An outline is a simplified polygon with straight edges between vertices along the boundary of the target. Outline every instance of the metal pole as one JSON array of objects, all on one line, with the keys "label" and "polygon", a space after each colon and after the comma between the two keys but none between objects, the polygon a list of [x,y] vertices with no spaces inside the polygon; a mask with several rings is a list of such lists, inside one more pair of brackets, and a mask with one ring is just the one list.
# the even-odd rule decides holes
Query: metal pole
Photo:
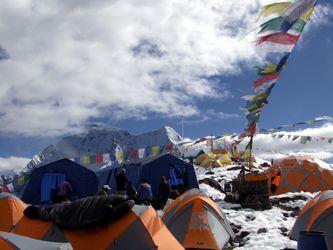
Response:
[{"label": "metal pole", "polygon": [[250,142],[249,143],[250,147],[249,158],[248,164],[249,168],[251,168],[252,154],[253,139],[254,135],[251,135]]},{"label": "metal pole", "polygon": [[184,128],[183,115],[181,117],[181,130],[182,138],[184,141]]}]

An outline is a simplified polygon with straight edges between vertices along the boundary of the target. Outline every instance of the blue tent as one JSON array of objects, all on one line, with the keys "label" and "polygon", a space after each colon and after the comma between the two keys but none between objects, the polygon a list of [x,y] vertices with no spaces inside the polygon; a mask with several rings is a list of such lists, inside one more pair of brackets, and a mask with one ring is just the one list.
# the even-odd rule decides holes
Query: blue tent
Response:
[{"label": "blue tent", "polygon": [[72,187],[76,198],[80,198],[95,195],[99,187],[99,179],[95,172],[87,168],[67,159],[62,159],[37,168],[31,172],[29,181],[26,186],[22,196],[22,200],[27,203],[34,204],[49,203],[51,199],[52,193],[64,180],[68,181]]},{"label": "blue tent", "polygon": [[[132,164],[123,166],[126,170],[126,175],[129,180],[132,181],[133,186],[137,188],[143,178],[146,178],[152,187],[153,194],[155,197],[158,193],[158,190],[161,176],[165,176],[169,182],[174,188],[178,188],[180,192],[189,189],[194,188],[198,188],[198,184],[195,172],[193,165],[189,164],[178,158],[174,156],[169,154],[165,154],[157,158],[155,158],[137,165]],[[118,173],[119,167],[114,168],[110,168],[96,173],[100,176],[100,184],[103,185],[107,184],[111,187],[111,191],[114,192],[116,189],[115,177]]]}]

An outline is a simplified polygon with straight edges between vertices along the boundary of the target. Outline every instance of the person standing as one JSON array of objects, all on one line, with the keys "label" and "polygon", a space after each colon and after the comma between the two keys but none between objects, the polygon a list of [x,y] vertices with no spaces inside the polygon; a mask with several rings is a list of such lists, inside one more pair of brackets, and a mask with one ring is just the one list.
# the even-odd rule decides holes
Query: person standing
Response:
[{"label": "person standing", "polygon": [[158,197],[162,210],[170,196],[171,192],[171,187],[167,180],[165,176],[161,176],[160,180],[159,191]]},{"label": "person standing", "polygon": [[141,182],[138,189],[137,200],[138,203],[141,204],[150,205],[153,198],[151,186],[148,182],[147,179],[143,178]]},{"label": "person standing", "polygon": [[132,186],[132,182],[130,180],[127,185],[126,192],[129,199],[131,199],[135,200],[136,196],[137,196],[137,192],[133,185]]},{"label": "person standing", "polygon": [[67,202],[69,201],[71,196],[73,193],[73,189],[71,185],[68,181],[63,181],[60,185],[58,189],[58,194],[57,192],[56,201],[55,199],[54,203],[61,202]]},{"label": "person standing", "polygon": [[116,182],[117,190],[116,190],[118,194],[122,195],[126,195],[126,189],[128,182],[128,180],[126,176],[126,171],[123,167],[120,171],[120,172],[116,177]]}]

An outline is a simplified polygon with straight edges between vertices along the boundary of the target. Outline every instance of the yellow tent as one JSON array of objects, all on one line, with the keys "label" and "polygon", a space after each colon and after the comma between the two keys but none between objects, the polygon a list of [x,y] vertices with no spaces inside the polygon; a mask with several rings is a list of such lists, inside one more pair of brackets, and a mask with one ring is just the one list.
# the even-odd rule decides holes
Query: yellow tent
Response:
[{"label": "yellow tent", "polygon": [[225,165],[230,165],[232,162],[228,154],[215,154],[211,153],[209,154],[203,154],[198,157],[195,162],[195,164],[200,166],[203,167],[222,167]]}]

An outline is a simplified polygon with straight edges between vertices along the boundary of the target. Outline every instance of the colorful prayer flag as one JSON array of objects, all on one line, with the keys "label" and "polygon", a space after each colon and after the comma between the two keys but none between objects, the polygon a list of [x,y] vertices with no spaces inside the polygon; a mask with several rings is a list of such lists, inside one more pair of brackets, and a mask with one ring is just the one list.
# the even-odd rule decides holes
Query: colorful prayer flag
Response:
[{"label": "colorful prayer flag", "polygon": [[116,161],[119,163],[123,163],[124,161],[124,153],[121,151],[117,151],[116,154]]},{"label": "colorful prayer flag", "polygon": [[81,159],[81,163],[84,165],[89,165],[90,164],[90,160],[89,156],[82,156]]},{"label": "colorful prayer flag", "polygon": [[138,150],[138,155],[139,159],[140,159],[144,158],[145,150],[145,148],[142,148]]},{"label": "colorful prayer flag", "polygon": [[106,163],[110,161],[110,154],[108,153],[104,154],[103,155],[103,163]]},{"label": "colorful prayer flag", "polygon": [[297,42],[300,36],[298,35],[294,35],[282,32],[277,33],[271,34],[264,36],[260,37],[258,40],[258,44],[261,44],[265,42],[270,42],[283,45],[295,45]]},{"label": "colorful prayer flag", "polygon": [[96,162],[96,156],[94,155],[89,157],[90,163],[91,164],[95,164]]},{"label": "colorful prayer flag", "polygon": [[282,13],[291,5],[292,5],[292,2],[281,2],[279,3],[275,3],[264,6],[263,10],[261,14],[261,17],[267,17],[271,15],[277,14],[281,14]]},{"label": "colorful prayer flag", "polygon": [[96,163],[101,164],[99,163],[103,163],[103,155],[101,154],[97,154],[96,157]]},{"label": "colorful prayer flag", "polygon": [[137,159],[138,157],[138,149],[132,149],[130,152],[130,159],[133,160]]},{"label": "colorful prayer flag", "polygon": [[173,148],[174,145],[172,144],[168,144],[167,146],[167,150],[168,152],[172,152]]},{"label": "colorful prayer flag", "polygon": [[152,149],[152,156],[154,156],[158,155],[160,147],[161,146],[153,146]]}]

